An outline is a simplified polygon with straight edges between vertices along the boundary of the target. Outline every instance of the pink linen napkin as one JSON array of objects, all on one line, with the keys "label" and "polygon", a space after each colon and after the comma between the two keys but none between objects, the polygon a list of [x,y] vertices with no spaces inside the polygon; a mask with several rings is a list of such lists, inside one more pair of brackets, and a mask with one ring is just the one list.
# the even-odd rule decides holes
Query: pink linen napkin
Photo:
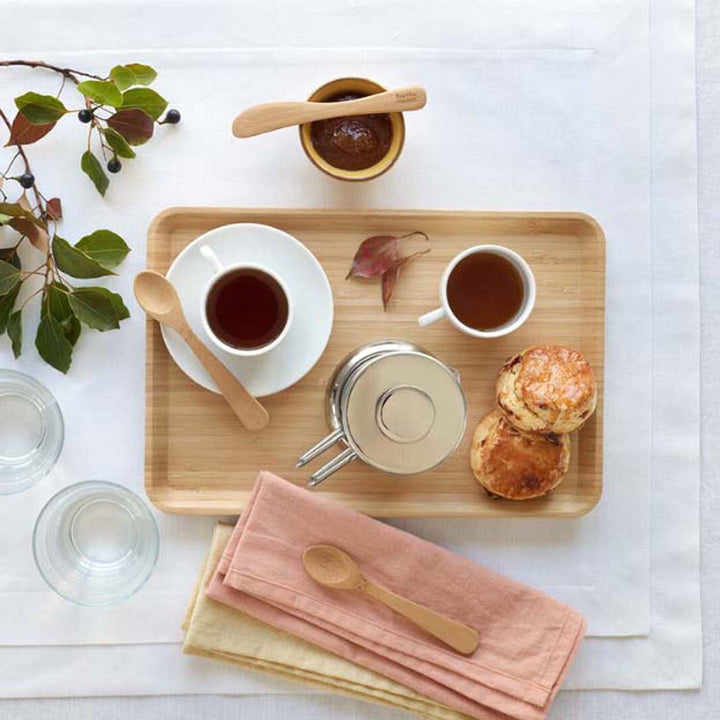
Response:
[{"label": "pink linen napkin", "polygon": [[[586,625],[584,618],[568,606],[533,589],[485,569],[453,553],[296,486],[266,472],[261,472],[206,593],[212,598],[397,681],[437,701],[479,719],[504,717],[532,720],[544,718],[582,640]],[[304,570],[302,555],[307,546],[323,543],[336,545],[351,555],[366,576],[391,590],[476,629],[481,637],[478,649],[469,657],[460,655],[362,592],[327,589],[314,582]]]}]

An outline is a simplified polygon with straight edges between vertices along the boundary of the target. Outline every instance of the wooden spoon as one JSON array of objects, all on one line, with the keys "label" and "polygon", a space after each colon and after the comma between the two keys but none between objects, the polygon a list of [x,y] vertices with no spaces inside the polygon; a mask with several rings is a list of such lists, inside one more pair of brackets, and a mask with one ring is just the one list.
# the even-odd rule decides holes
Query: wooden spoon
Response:
[{"label": "wooden spoon", "polygon": [[249,137],[282,128],[314,121],[345,116],[411,111],[421,109],[426,103],[426,91],[418,85],[399,89],[387,91],[352,100],[336,102],[278,102],[256,105],[240,113],[233,122],[232,131],[236,137]]},{"label": "wooden spoon", "polygon": [[329,545],[317,545],[307,548],[303,554],[303,563],[307,572],[316,582],[327,587],[338,589],[360,590],[373,597],[413,622],[424,630],[462,654],[469,655],[475,651],[479,643],[477,631],[398,595],[368,580],[361,572],[351,557],[337,547]]},{"label": "wooden spoon", "polygon": [[261,430],[268,424],[269,418],[267,411],[247,390],[239,379],[229,371],[211,351],[206,347],[189,326],[183,312],[182,305],[174,287],[166,277],[154,271],[142,271],[135,277],[134,286],[135,297],[148,316],[178,332],[217,384],[226,400],[244,426],[250,430]]}]

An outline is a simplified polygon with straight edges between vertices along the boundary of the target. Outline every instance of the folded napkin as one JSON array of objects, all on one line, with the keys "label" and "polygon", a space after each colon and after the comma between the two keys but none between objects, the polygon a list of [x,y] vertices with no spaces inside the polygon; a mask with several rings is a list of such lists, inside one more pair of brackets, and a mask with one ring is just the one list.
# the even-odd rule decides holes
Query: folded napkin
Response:
[{"label": "folded napkin", "polygon": [[[524,720],[542,720],[575,654],[585,630],[585,620],[569,607],[533,589],[493,573],[443,549],[263,472],[259,476],[251,497],[234,530],[206,592],[207,596],[383,675],[445,705],[478,719],[507,716]],[[470,657],[461,656],[375,600],[359,592],[327,589],[314,582],[303,569],[302,554],[308,546],[324,543],[337,545],[352,556],[366,576],[395,592],[479,630],[480,646]]]},{"label": "folded napkin", "polygon": [[232,531],[232,526],[218,523],[215,528],[211,549],[198,578],[182,624],[186,634],[183,651],[190,654],[233,662],[242,667],[258,670],[286,678],[302,681],[327,690],[409,711],[434,720],[469,720],[466,716],[441,705],[402,685],[259,621],[241,612],[214,601],[205,595],[204,590],[213,574]]}]

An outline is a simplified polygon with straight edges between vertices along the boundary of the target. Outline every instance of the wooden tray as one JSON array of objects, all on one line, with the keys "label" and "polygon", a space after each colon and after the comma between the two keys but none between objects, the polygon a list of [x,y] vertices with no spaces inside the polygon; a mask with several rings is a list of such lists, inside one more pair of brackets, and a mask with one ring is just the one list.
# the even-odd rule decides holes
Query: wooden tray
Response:
[{"label": "wooden tray", "polygon": [[[203,514],[238,514],[244,506],[259,469],[266,469],[304,485],[307,469],[295,470],[295,460],[329,431],[325,418],[325,385],[339,360],[359,344],[393,337],[416,342],[459,371],[468,402],[468,426],[462,445],[451,458],[433,472],[403,477],[386,475],[357,461],[338,472],[316,490],[374,516],[529,516],[572,517],[586,514],[599,500],[602,487],[602,395],[604,352],[605,245],[602,230],[591,217],[574,213],[537,213],[201,208],[172,208],[157,215],[148,232],[148,266],[164,274],[175,257],[189,242],[208,230],[228,223],[247,222],[263,223],[283,229],[305,243],[322,263],[333,287],[336,315],[330,344],[314,369],[294,387],[264,400],[272,419],[267,431],[257,435],[245,432],[221,398],[196,385],[173,363],[164,345],[156,322],[147,323],[146,491],[152,503],[165,512]],[[469,446],[475,424],[493,406],[495,377],[503,360],[526,346],[544,342],[567,344],[580,349],[592,363],[600,386],[598,410],[582,431],[574,435],[570,471],[561,485],[546,498],[523,502],[491,499],[475,480],[469,468]],[[421,330],[416,317],[437,305],[438,282],[444,265],[461,249],[480,243],[504,244],[522,254],[534,270],[539,293],[534,313],[522,329],[502,339],[480,340],[465,336],[443,321]],[[431,237],[432,251],[404,269],[387,312],[383,312],[378,281],[344,280],[354,254],[361,240],[374,234],[402,234],[421,229]]]}]

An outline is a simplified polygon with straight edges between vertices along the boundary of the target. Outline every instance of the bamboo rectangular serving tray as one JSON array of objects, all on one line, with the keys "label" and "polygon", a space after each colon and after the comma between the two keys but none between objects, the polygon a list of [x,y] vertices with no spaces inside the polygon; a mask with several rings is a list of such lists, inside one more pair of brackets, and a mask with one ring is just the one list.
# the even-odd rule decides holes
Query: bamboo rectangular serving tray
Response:
[{"label": "bamboo rectangular serving tray", "polygon": [[[163,512],[194,514],[239,514],[246,502],[259,469],[269,470],[302,485],[309,469],[295,470],[296,458],[327,434],[325,386],[338,362],[359,344],[388,338],[415,341],[459,372],[468,403],[468,425],[462,444],[452,457],[435,470],[415,476],[389,476],[356,460],[314,490],[373,516],[522,516],[577,517],[590,511],[600,498],[602,487],[602,444],[605,282],[605,240],[600,226],[584,214],[535,212],[399,211],[205,208],[172,208],[157,215],[148,232],[148,267],[164,274],[177,254],[200,234],[221,225],[243,222],[263,223],[285,230],[306,244],[324,266],[334,291],[335,319],[329,346],[314,369],[292,388],[263,400],[272,420],[266,430],[255,435],[245,431],[221,398],[192,383],[170,358],[155,321],[147,324],[145,481],[148,498]],[[475,424],[494,406],[494,382],[502,361],[527,346],[548,341],[580,348],[592,364],[600,387],[597,412],[580,432],[573,435],[570,469],[562,484],[546,498],[522,502],[493,499],[478,485],[469,467],[469,448]],[[502,244],[523,254],[536,275],[538,294],[535,310],[521,330],[501,339],[479,340],[465,336],[444,321],[423,329],[415,322],[420,315],[436,306],[440,273],[449,260],[463,248],[484,243]],[[419,229],[430,235],[432,251],[405,267],[387,311],[383,312],[378,281],[344,279],[359,243],[368,236],[380,234],[400,235]]]}]

